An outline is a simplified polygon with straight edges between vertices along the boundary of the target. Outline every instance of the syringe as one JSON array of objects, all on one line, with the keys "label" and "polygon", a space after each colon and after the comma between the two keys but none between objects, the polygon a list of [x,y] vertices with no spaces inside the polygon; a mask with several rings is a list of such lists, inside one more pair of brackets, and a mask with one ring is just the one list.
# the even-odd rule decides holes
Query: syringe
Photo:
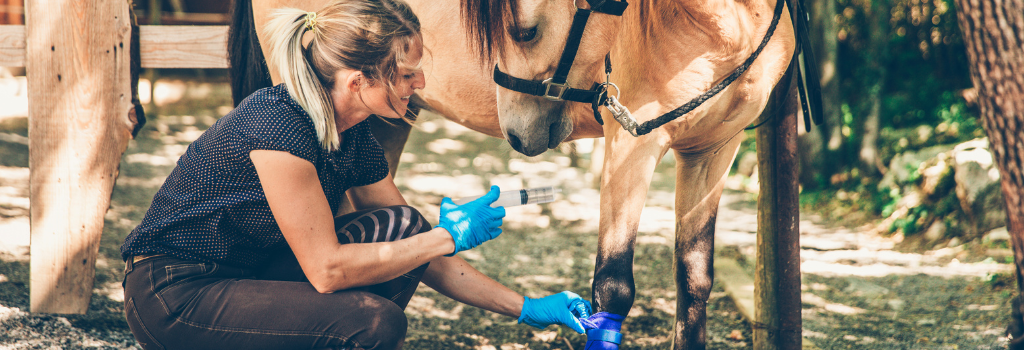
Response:
[{"label": "syringe", "polygon": [[[547,187],[533,188],[527,189],[504,191],[500,192],[499,197],[496,201],[491,204],[491,207],[508,207],[529,204],[535,204],[546,203],[554,201],[555,193],[561,193],[561,188]],[[460,205],[467,203],[481,197],[482,196],[472,196],[452,200],[455,204]]]}]

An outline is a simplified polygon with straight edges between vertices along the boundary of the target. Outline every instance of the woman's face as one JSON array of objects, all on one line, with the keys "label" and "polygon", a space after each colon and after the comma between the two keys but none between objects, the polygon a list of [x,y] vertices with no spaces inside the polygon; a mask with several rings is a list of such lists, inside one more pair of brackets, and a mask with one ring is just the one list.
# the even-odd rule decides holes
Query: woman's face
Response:
[{"label": "woman's face", "polygon": [[[410,98],[416,89],[423,89],[425,85],[425,80],[422,70],[398,67],[394,86],[397,96],[391,95],[388,91],[387,86],[381,82],[376,82],[371,85],[364,85],[360,92],[360,97],[373,114],[389,118],[401,118],[407,111]],[[417,44],[407,53],[405,65],[414,67],[418,66],[423,52],[421,44]],[[387,102],[389,98],[398,113],[391,109]]]}]

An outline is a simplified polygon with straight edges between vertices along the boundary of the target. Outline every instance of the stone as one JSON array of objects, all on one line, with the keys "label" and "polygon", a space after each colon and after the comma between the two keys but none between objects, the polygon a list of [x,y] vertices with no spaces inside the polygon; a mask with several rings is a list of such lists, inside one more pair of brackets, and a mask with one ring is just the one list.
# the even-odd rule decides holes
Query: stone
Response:
[{"label": "stone", "polygon": [[904,184],[908,182],[912,173],[919,168],[922,163],[942,153],[948,152],[951,148],[945,145],[928,147],[914,152],[905,152],[894,157],[890,162],[888,171],[879,183],[878,188],[882,190]]},{"label": "stone", "polygon": [[945,223],[940,220],[936,220],[930,225],[928,229],[925,233],[925,239],[929,242],[933,242],[937,241],[945,236],[946,228],[947,230]]},{"label": "stone", "polygon": [[737,162],[737,173],[747,177],[751,177],[756,172],[758,163],[756,152],[744,152]]},{"label": "stone", "polygon": [[983,235],[983,242],[1010,241],[1011,237],[1006,226],[991,230],[987,232]]},{"label": "stone", "polygon": [[938,157],[927,161],[922,165],[920,191],[925,197],[934,201],[946,195],[955,185],[953,166],[942,156],[947,153],[941,153]]},{"label": "stone", "polygon": [[948,242],[947,247],[951,247],[950,248],[958,246],[962,243],[960,239],[958,237],[954,237]]},{"label": "stone", "polygon": [[992,154],[988,151],[988,139],[976,139],[956,146],[952,153],[956,194],[963,210],[971,219],[978,231],[986,231],[1006,224],[1006,219],[999,179],[998,168],[994,165]]},{"label": "stone", "polygon": [[897,312],[902,310],[905,305],[905,301],[904,301],[900,299],[892,299],[887,302],[887,304],[891,310],[896,311],[898,311]]}]

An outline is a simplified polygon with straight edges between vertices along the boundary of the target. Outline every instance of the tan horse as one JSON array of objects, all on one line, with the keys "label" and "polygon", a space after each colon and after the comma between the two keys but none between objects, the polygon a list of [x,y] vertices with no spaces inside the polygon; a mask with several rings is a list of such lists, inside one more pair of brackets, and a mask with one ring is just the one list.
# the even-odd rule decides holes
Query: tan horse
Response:
[{"label": "tan horse", "polygon": [[[676,157],[676,279],[678,291],[674,343],[676,349],[705,348],[706,304],[711,291],[714,224],[724,181],[742,139],[742,130],[764,110],[773,89],[790,64],[796,44],[788,10],[783,14],[774,35],[744,75],[698,108],[644,136],[633,137],[613,121],[612,114],[602,109],[603,126],[597,122],[590,104],[551,100],[498,88],[492,80],[493,63],[509,75],[534,81],[550,77],[556,68],[576,9],[589,6],[582,0],[467,0],[407,0],[420,18],[428,53],[423,64],[428,83],[415,102],[474,130],[496,137],[506,137],[517,151],[533,156],[570,139],[605,136],[606,157],[602,172],[599,245],[593,287],[595,310],[627,316],[636,293],[632,273],[633,252],[639,220],[656,165],[669,150]],[[683,104],[718,83],[755,51],[770,26],[775,0],[637,0],[619,17],[594,12],[587,24],[566,85],[586,88],[605,79],[604,60],[607,53],[615,66],[609,80],[622,90],[619,99],[639,122],[650,120]],[[253,0],[251,9],[245,0],[238,0],[232,34],[233,76],[249,81],[248,87],[235,79],[236,99],[271,82],[258,82],[260,68],[241,67],[246,61],[260,63],[251,29],[261,27],[274,7],[289,6],[315,12],[330,0]],[[399,153],[406,136],[400,134],[391,151]],[[498,11],[475,13],[482,4]],[[457,20],[459,12],[471,14],[462,21]]]},{"label": "tan horse", "polygon": [[[605,161],[601,177],[600,234],[593,286],[594,307],[598,310],[627,316],[636,293],[632,273],[633,248],[641,214],[656,164],[671,150],[676,160],[676,229],[675,274],[678,291],[674,343],[676,349],[705,348],[706,305],[712,286],[713,235],[718,205],[726,176],[742,139],[742,130],[761,114],[773,89],[787,69],[795,49],[793,28],[786,10],[772,38],[745,74],[702,106],[644,136],[635,137],[623,130],[604,110]],[[608,52],[615,67],[609,79],[621,89],[621,102],[639,122],[651,120],[678,107],[711,88],[745,61],[759,44],[769,26],[776,3],[770,0],[647,0],[635,2],[621,17],[592,13],[567,83],[582,89],[604,80],[604,56]],[[535,81],[553,76],[568,35],[568,24],[576,8],[571,1],[519,0],[516,20],[504,19],[510,33],[537,30],[534,40],[523,42],[505,39],[505,43],[491,41],[484,52],[498,51],[498,68],[512,76]],[[561,121],[574,120],[576,127],[594,128],[591,106],[581,103],[556,101],[499,88],[497,109],[502,128],[516,149],[529,155],[552,146],[572,125]],[[478,31],[484,32],[487,26],[477,22]],[[492,16],[489,21],[503,20]]]}]

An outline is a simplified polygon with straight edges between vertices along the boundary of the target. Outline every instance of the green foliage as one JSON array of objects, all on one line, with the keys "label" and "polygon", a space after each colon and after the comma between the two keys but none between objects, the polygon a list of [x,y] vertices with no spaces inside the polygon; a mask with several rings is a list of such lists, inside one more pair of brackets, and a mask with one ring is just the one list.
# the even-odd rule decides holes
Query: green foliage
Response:
[{"label": "green foliage", "polygon": [[[935,142],[942,143],[961,141],[981,136],[981,129],[977,121],[978,111],[964,97],[972,86],[966,52],[956,17],[954,0],[821,0],[834,2],[837,13],[834,18],[837,32],[836,79],[839,91],[837,101],[832,101],[840,113],[834,120],[841,124],[835,130],[841,133],[842,145],[832,145],[828,174],[840,172],[856,166],[864,132],[863,124],[867,116],[877,109],[883,134],[888,131],[926,126],[934,128]],[[919,142],[902,143],[896,139],[879,139],[880,154],[884,165],[895,153],[927,146]]]}]

